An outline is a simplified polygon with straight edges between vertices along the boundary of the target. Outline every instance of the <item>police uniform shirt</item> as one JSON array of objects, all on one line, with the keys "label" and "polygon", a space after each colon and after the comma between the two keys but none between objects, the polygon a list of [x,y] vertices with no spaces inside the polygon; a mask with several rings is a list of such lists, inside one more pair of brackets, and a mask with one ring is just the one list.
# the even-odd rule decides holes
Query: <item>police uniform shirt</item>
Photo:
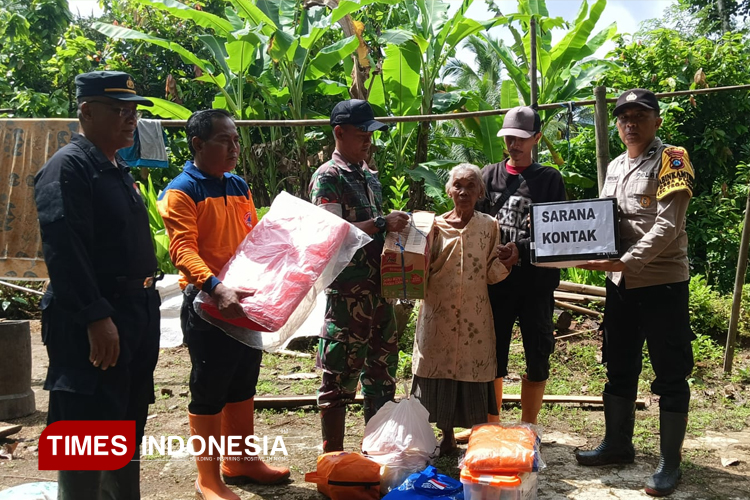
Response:
[{"label": "police uniform shirt", "polygon": [[688,242],[685,227],[685,215],[692,193],[694,174],[687,152],[682,148],[663,144],[659,137],[655,139],[638,158],[629,159],[626,151],[609,164],[601,197],[617,197],[620,219],[619,227],[621,247],[626,251],[620,259],[626,266],[625,272],[608,273],[608,278],[618,285],[624,276],[627,289],[685,281],[689,279]]},{"label": "police uniform shirt", "polygon": [[116,166],[95,146],[82,135],[74,134],[71,142],[62,148],[48,161],[35,178],[35,196],[42,236],[44,254],[56,302],[78,323],[85,325],[113,315],[114,309],[102,292],[102,287],[114,284],[116,278],[134,280],[143,279],[158,270],[149,227],[148,214],[139,190],[126,165],[118,161]]}]

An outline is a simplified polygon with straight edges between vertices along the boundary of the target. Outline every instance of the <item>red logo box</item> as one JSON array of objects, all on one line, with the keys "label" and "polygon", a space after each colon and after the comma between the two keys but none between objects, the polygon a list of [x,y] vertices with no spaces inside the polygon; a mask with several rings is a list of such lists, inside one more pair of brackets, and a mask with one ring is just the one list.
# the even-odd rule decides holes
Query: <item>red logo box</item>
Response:
[{"label": "red logo box", "polygon": [[39,457],[38,462],[39,470],[116,470],[125,466],[134,455],[136,449],[135,434],[135,421],[58,421],[46,427],[40,436],[38,449]]}]

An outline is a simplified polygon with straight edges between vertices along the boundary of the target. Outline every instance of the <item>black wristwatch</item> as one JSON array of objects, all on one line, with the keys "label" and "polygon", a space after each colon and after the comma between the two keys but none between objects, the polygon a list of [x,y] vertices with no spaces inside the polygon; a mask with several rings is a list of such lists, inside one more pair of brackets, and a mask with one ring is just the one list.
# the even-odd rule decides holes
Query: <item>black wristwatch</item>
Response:
[{"label": "black wristwatch", "polygon": [[386,219],[382,216],[378,216],[374,218],[374,224],[380,233],[384,233],[386,230],[387,222],[386,224]]}]

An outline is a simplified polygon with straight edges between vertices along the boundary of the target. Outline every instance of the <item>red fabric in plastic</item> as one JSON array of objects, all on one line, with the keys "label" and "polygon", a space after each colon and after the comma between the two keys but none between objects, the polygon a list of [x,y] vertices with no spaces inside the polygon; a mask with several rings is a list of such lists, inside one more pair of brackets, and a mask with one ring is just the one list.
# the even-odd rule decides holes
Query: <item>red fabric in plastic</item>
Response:
[{"label": "red fabric in plastic", "polygon": [[255,294],[240,301],[247,318],[225,319],[213,303],[202,303],[201,307],[211,316],[233,325],[261,332],[275,332],[283,326],[307,294],[330,261],[336,256],[350,229],[349,224],[342,219],[314,217],[306,218],[292,217],[270,220],[271,211],[248,235],[237,250],[234,257],[218,277],[223,282],[225,276],[233,275],[232,283],[236,283],[236,276],[242,276],[243,286],[232,286],[238,289],[254,290]]}]

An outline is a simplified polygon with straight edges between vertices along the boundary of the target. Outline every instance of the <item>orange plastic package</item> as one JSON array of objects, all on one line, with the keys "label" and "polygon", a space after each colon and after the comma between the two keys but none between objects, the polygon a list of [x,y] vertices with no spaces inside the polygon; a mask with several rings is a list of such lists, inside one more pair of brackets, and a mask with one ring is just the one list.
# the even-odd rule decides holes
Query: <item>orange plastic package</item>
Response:
[{"label": "orange plastic package", "polygon": [[509,425],[494,423],[477,425],[473,427],[466,454],[460,465],[461,468],[469,469],[473,472],[510,473],[536,472],[544,466],[539,453],[539,445],[540,441],[535,426],[528,424],[517,424]]},{"label": "orange plastic package", "polygon": [[357,453],[339,452],[330,452],[319,456],[317,460],[317,470],[305,474],[305,481],[317,484],[318,491],[333,500],[380,500],[380,465],[369,459]]}]

